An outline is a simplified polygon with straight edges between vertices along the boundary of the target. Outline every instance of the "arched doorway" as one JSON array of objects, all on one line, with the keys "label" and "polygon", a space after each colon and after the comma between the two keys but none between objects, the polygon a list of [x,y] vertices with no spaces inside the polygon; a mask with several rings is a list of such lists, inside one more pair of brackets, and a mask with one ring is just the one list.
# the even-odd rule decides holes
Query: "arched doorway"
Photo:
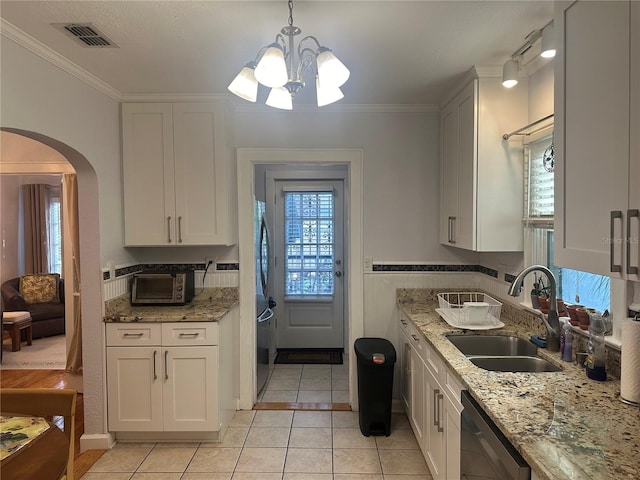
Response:
[{"label": "arched doorway", "polygon": [[71,164],[76,173],[78,182],[78,229],[80,233],[79,247],[81,287],[80,308],[83,320],[82,336],[83,362],[83,386],[85,411],[90,412],[85,418],[85,434],[99,434],[105,432],[105,417],[103,383],[102,340],[102,284],[100,276],[100,257],[98,185],[96,172],[86,157],[70,146],[53,138],[35,132],[10,128],[0,128],[2,151],[2,173],[19,169],[34,151],[46,147],[51,155],[55,154]]}]

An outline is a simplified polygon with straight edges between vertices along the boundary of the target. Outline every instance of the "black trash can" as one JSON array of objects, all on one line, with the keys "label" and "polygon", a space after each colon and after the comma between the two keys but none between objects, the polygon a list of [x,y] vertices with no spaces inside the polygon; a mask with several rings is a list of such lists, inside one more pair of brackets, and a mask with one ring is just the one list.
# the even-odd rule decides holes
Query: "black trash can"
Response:
[{"label": "black trash can", "polygon": [[357,361],[359,408],[359,423],[362,434],[366,436],[383,434],[389,437],[391,428],[391,413],[394,365],[396,360],[396,352],[393,346],[388,340],[381,338],[357,338],[354,345]]}]

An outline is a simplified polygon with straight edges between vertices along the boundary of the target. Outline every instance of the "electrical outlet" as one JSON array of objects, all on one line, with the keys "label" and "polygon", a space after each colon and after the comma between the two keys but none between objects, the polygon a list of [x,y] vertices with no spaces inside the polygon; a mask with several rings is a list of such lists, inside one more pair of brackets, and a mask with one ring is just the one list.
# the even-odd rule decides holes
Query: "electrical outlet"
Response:
[{"label": "electrical outlet", "polygon": [[373,261],[372,257],[364,257],[363,262],[363,267],[364,271],[369,272],[371,272],[373,269]]},{"label": "electrical outlet", "polygon": [[498,264],[498,280],[503,282],[505,281],[506,265],[507,264]]}]

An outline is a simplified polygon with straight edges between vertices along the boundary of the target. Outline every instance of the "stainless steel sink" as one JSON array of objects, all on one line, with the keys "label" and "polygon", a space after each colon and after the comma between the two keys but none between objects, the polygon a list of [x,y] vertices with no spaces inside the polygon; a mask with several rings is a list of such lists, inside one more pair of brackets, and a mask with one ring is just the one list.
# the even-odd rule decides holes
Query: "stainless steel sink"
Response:
[{"label": "stainless steel sink", "polygon": [[555,372],[562,370],[552,363],[539,357],[533,356],[468,356],[469,360],[478,367],[491,371],[510,372]]},{"label": "stainless steel sink", "polygon": [[448,340],[452,342],[461,352],[467,356],[535,356],[537,353],[537,346],[529,341],[515,336],[491,335],[460,335],[452,334],[447,336]]},{"label": "stainless steel sink", "polygon": [[502,335],[471,335],[449,334],[447,338],[455,346],[475,365],[488,371],[513,372],[552,372],[561,371],[561,368],[537,355],[537,346],[528,340],[514,336]]}]

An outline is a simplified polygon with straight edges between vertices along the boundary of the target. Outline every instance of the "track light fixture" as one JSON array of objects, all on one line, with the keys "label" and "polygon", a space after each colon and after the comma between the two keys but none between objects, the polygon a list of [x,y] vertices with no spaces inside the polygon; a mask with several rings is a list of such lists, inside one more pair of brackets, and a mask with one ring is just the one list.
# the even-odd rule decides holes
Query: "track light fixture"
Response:
[{"label": "track light fixture", "polygon": [[540,56],[546,58],[550,58],[554,57],[556,52],[555,47],[555,42],[553,26],[553,20],[541,29],[532,31],[525,39],[525,43],[517,50],[513,53],[511,57],[503,66],[503,86],[507,88],[512,88],[518,83],[517,76],[522,60],[522,56],[541,38],[541,49]]},{"label": "track light fixture", "polygon": [[293,0],[288,0],[289,12],[288,26],[283,27],[273,43],[260,49],[255,60],[246,64],[228,87],[231,92],[248,101],[255,102],[259,83],[271,89],[265,104],[273,107],[292,111],[294,95],[305,86],[304,78],[314,70],[318,106],[323,106],[339,100],[344,97],[340,88],[348,80],[350,73],[343,63],[326,47],[321,45],[315,37],[307,36],[301,39],[296,49],[294,45],[294,37],[302,33],[301,29],[293,25]]}]

